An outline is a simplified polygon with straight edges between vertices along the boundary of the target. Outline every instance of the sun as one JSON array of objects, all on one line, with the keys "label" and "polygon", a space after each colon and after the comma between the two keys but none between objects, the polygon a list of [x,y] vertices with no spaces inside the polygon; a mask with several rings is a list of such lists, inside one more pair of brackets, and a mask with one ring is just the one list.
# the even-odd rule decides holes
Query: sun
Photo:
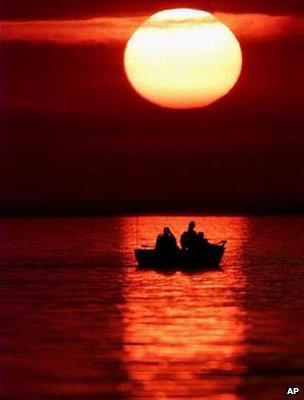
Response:
[{"label": "sun", "polygon": [[185,8],[179,8],[157,12],[145,21],[131,36],[126,46],[124,56],[124,65],[127,77],[133,88],[143,97],[151,102],[163,107],[182,109],[204,107],[214,102],[229,92],[238,80],[242,66],[242,54],[239,42],[229,28],[208,12]]}]

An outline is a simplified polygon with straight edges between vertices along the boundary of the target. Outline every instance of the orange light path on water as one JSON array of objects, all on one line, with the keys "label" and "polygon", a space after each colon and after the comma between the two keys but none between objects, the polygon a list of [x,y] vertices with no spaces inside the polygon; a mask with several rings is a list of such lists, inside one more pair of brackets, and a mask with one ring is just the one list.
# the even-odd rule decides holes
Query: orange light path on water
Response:
[{"label": "orange light path on water", "polygon": [[[244,333],[245,327],[242,320],[245,315],[235,289],[241,293],[246,284],[245,276],[237,275],[232,268],[228,273],[213,271],[190,276],[179,272],[171,275],[160,274],[153,271],[139,272],[130,267],[125,270],[123,318],[125,328],[123,336],[125,345],[124,362],[130,379],[134,384],[133,395],[156,399],[183,398],[204,398],[202,394],[212,393],[212,400],[234,400],[239,399],[236,394],[238,387],[241,383],[240,375],[247,369],[239,358],[244,349]],[[204,218],[202,227],[208,236],[217,240],[225,238],[229,239],[229,250],[227,250],[226,261],[230,266],[233,256],[239,264],[242,260],[242,248],[240,244],[246,235],[246,218],[222,218],[220,227],[215,226],[218,219]],[[140,217],[139,222],[140,238],[150,244],[154,243],[154,238],[164,225],[168,225],[176,235],[181,233],[187,225],[190,217]],[[136,222],[134,218],[124,219],[124,230],[126,234],[125,249],[131,249],[126,261],[130,264],[131,251],[134,246],[136,232]]]}]

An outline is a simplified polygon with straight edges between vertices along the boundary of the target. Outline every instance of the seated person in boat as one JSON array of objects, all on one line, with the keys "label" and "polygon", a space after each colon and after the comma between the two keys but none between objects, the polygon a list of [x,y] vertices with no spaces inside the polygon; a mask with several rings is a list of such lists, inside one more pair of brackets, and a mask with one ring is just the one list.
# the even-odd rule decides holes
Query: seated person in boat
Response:
[{"label": "seated person in boat", "polygon": [[183,250],[192,250],[196,247],[197,243],[197,233],[194,228],[195,228],[195,224],[196,225],[194,221],[190,221],[189,225],[188,226],[188,230],[182,233],[180,241],[182,249]]},{"label": "seated person in boat", "polygon": [[204,232],[199,232],[197,235],[197,245],[198,249],[201,249],[211,244],[209,242],[205,237]]},{"label": "seated person in boat", "polygon": [[176,238],[175,237],[168,227],[163,228],[163,233],[158,235],[155,248],[159,253],[166,254],[174,252],[178,249],[176,242]]},{"label": "seated person in boat", "polygon": [[[196,247],[195,250],[201,251],[205,249],[209,246],[214,246],[213,244],[208,241],[209,240],[205,238],[204,232],[199,232],[197,235]],[[227,241],[223,240],[215,245],[219,246],[225,246],[226,242]]]}]

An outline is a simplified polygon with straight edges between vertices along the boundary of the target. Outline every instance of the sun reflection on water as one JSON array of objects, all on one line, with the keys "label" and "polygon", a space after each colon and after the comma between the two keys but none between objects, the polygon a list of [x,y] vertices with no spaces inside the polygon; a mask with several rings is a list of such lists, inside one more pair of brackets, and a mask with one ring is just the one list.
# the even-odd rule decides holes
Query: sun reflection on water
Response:
[{"label": "sun reflection on water", "polygon": [[125,271],[123,318],[124,361],[132,384],[132,392],[135,398],[165,399],[170,398],[210,398],[218,400],[239,400],[237,390],[241,383],[241,376],[246,370],[241,357],[244,350],[244,311],[241,304],[246,283],[245,276],[234,268],[234,263],[242,263],[242,247],[246,239],[246,218],[194,218],[197,222],[199,230],[204,230],[209,238],[215,241],[223,239],[229,240],[222,271],[208,271],[193,275],[188,275],[180,272],[170,275],[161,274],[154,271],[139,271],[134,267],[133,250],[136,240],[138,223],[139,242],[152,245],[157,234],[164,225],[169,225],[173,232],[179,235],[186,227],[190,217],[140,217],[138,221],[134,218],[124,219],[125,244],[125,262],[128,266]]}]

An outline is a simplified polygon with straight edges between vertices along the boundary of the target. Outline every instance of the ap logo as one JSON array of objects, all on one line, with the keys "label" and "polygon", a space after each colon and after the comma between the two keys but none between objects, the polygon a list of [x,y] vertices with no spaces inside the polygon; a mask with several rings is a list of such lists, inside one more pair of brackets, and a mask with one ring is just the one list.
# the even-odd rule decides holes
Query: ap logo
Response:
[{"label": "ap logo", "polygon": [[290,395],[295,395],[299,393],[300,389],[296,387],[290,387],[287,389],[287,393],[285,394]]}]

